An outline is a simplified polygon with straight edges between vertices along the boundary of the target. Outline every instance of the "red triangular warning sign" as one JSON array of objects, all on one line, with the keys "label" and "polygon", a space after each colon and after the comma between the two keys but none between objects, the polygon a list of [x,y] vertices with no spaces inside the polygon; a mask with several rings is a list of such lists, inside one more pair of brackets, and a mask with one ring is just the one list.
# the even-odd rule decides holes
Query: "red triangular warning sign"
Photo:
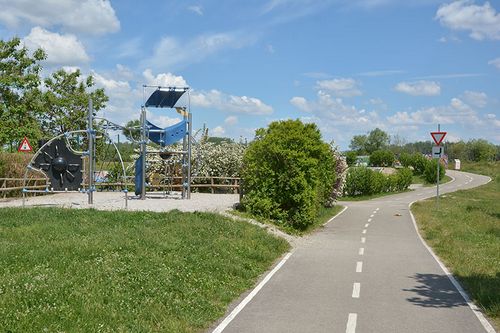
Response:
[{"label": "red triangular warning sign", "polygon": [[24,138],[21,143],[18,149],[18,152],[31,152],[33,150],[27,138],[28,137],[24,137]]},{"label": "red triangular warning sign", "polygon": [[443,140],[447,133],[448,132],[432,132],[430,133],[435,143],[439,146]]}]

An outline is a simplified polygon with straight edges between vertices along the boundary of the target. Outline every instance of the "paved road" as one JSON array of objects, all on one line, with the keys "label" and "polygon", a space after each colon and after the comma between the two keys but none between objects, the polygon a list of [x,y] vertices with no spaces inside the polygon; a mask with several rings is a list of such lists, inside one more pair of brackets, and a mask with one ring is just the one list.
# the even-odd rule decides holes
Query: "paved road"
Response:
[{"label": "paved road", "polygon": [[[350,332],[391,333],[416,332],[463,333],[485,332],[486,330],[420,240],[415,230],[408,208],[410,202],[435,195],[435,186],[397,195],[363,202],[342,203],[349,207],[345,212],[299,246],[285,264],[229,324],[222,332]],[[487,182],[487,177],[451,171],[455,181],[441,186],[441,193],[478,186]]]}]

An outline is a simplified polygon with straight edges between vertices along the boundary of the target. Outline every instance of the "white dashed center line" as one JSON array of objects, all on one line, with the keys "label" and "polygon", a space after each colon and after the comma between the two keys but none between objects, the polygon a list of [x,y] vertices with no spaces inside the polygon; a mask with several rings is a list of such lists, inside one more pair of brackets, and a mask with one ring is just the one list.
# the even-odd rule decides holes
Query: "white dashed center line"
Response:
[{"label": "white dashed center line", "polygon": [[357,319],[357,314],[355,313],[349,313],[348,318],[346,329],[346,333],[355,333],[356,329]]},{"label": "white dashed center line", "polygon": [[369,227],[369,225],[371,224],[367,223],[365,224],[365,228]]},{"label": "white dashed center line", "polygon": [[370,218],[369,217],[368,222],[371,222],[373,220]]},{"label": "white dashed center line", "polygon": [[364,229],[362,232],[362,234],[366,234],[367,233],[367,229]]},{"label": "white dashed center line", "polygon": [[360,283],[355,282],[353,285],[352,298],[359,298],[360,294]]},{"label": "white dashed center line", "polygon": [[364,248],[360,248],[358,254],[360,255],[364,255]]},{"label": "white dashed center line", "polygon": [[[374,214],[370,215],[370,218],[373,218],[374,216]],[[436,175],[436,177],[437,177],[437,176]]]},{"label": "white dashed center line", "polygon": [[366,242],[366,238],[364,237],[361,238],[361,243],[365,243]]},{"label": "white dashed center line", "polygon": [[357,273],[361,273],[362,271],[363,262],[359,261],[358,261],[356,265],[356,271]]}]

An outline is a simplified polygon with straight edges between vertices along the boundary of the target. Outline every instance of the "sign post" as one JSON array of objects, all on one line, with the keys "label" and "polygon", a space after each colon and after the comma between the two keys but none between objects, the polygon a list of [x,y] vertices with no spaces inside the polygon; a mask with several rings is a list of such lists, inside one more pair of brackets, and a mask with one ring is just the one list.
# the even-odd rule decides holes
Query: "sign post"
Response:
[{"label": "sign post", "polygon": [[441,157],[443,157],[444,152],[444,148],[440,146],[443,140],[447,133],[448,132],[441,132],[440,128],[440,124],[438,124],[438,131],[436,132],[432,132],[430,133],[433,139],[436,144],[436,146],[432,148],[432,157],[438,159],[437,168],[437,185],[436,190],[437,188],[436,203],[437,209],[439,209],[439,191],[440,161]]}]

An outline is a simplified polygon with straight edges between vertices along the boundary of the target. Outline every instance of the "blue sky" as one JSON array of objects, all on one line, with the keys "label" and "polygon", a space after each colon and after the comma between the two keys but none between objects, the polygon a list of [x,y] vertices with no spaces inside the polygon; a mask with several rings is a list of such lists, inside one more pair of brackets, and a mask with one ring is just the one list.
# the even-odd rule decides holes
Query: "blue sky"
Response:
[{"label": "blue sky", "polygon": [[[252,139],[255,130],[275,120],[297,118],[318,124],[326,141],[333,140],[346,150],[353,135],[364,134],[376,127],[407,141],[430,140],[429,132],[436,130],[438,121],[450,141],[483,138],[500,145],[500,1],[467,0],[451,1],[421,0],[264,0],[258,1],[214,0],[186,1],[22,0],[14,1],[0,0],[0,38],[21,37],[26,47],[43,47],[49,56],[44,64],[46,74],[61,67],[71,70],[78,67],[86,75],[93,74],[98,86],[105,88],[110,100],[103,115],[120,124],[137,117],[143,100],[142,84],[189,86],[194,127],[199,128],[206,124],[212,135]],[[162,127],[180,121],[174,110],[150,109],[148,119]]]}]

